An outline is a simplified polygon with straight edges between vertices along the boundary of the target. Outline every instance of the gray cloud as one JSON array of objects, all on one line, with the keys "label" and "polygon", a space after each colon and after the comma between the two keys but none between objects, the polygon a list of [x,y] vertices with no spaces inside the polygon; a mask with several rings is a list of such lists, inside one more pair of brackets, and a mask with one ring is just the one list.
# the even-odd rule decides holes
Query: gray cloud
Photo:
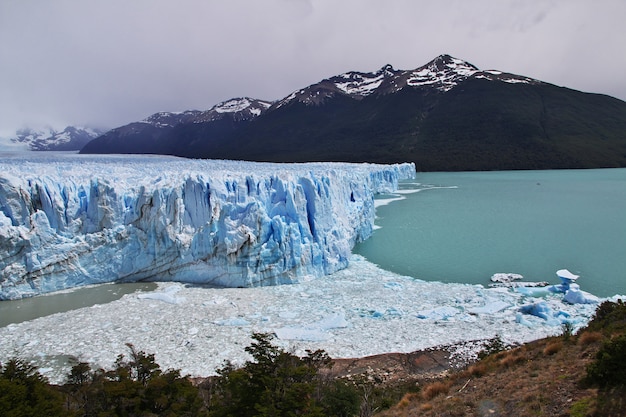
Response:
[{"label": "gray cloud", "polygon": [[550,1],[490,0],[444,0],[436,2],[408,0],[241,0],[106,0],[3,0],[0,4],[0,132],[35,124],[88,124],[112,128],[163,110],[206,109],[228,98],[245,95],[265,99],[280,99],[294,90],[333,75],[350,70],[373,71],[388,63],[403,69],[416,68],[442,53],[449,53],[485,69],[494,68],[585,91],[598,92],[626,99],[626,54],[622,53],[626,38],[626,3],[621,0],[554,0]]}]

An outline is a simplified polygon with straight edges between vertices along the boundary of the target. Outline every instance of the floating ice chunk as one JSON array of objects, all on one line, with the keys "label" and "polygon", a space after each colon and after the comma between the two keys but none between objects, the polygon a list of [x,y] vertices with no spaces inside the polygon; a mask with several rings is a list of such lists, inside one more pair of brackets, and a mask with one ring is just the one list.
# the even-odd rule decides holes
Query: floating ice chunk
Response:
[{"label": "floating ice chunk", "polygon": [[[525,314],[536,316],[545,320],[545,324],[553,326],[558,326],[570,320],[571,315],[569,313],[560,310],[556,312],[544,301],[520,307],[519,312]],[[516,322],[521,323],[519,315]]]},{"label": "floating ice chunk", "polygon": [[186,301],[184,297],[176,297],[175,294],[180,290],[180,286],[169,286],[162,291],[138,294],[136,298],[142,299],[159,300],[171,304],[181,304]]},{"label": "floating ice chunk", "polygon": [[511,273],[497,273],[492,275],[493,276],[489,279],[493,282],[502,283],[509,283],[515,281],[522,280],[523,276],[519,274]]},{"label": "floating ice chunk", "polygon": [[432,309],[419,311],[416,316],[421,319],[446,320],[460,313],[457,308],[449,306],[443,306],[435,308]]},{"label": "floating ice chunk", "polygon": [[566,293],[570,287],[579,277],[578,275],[575,275],[566,269],[562,269],[556,272],[557,276],[561,279],[561,284],[549,287],[551,291],[555,292]]},{"label": "floating ice chunk", "polygon": [[576,275],[570,272],[569,270],[565,269],[561,269],[556,272],[557,276],[563,280],[564,279],[568,280],[572,282],[578,279],[580,275]]},{"label": "floating ice chunk", "polygon": [[595,296],[586,292],[580,290],[579,284],[570,284],[570,286],[562,300],[571,304],[595,304],[599,302],[599,299]]},{"label": "floating ice chunk", "polygon": [[407,197],[400,196],[399,197],[379,198],[374,200],[374,202],[375,208],[379,208],[379,207],[387,205],[393,202],[402,200],[406,198]]},{"label": "floating ice chunk", "polygon": [[394,307],[390,307],[385,309],[357,309],[359,317],[365,317],[377,319],[382,319],[390,317],[401,317],[404,315],[403,311]]},{"label": "floating ice chunk", "polygon": [[279,339],[286,340],[311,341],[317,342],[321,341],[325,341],[329,339],[330,335],[319,329],[313,329],[301,327],[282,327],[284,328],[275,329],[274,331],[276,335]]},{"label": "floating ice chunk", "polygon": [[517,313],[516,316],[516,322],[530,328],[534,327],[534,324],[524,317],[524,314],[520,313]]},{"label": "floating ice chunk", "polygon": [[385,312],[375,309],[358,309],[358,313],[360,317],[380,318],[384,317]]},{"label": "floating ice chunk", "polygon": [[548,285],[548,282],[544,281],[538,282],[521,282],[523,276],[519,274],[511,273],[496,273],[489,279],[494,283],[489,285],[492,287],[505,287],[509,288],[528,287],[544,287]]},{"label": "floating ice chunk", "polygon": [[553,315],[552,309],[548,306],[546,302],[539,302],[532,304],[523,306],[519,309],[521,313],[527,314],[542,318],[542,319],[546,320],[550,319]]},{"label": "floating ice chunk", "polygon": [[342,328],[346,328],[349,326],[349,322],[347,321],[343,312],[337,312],[339,313],[334,313],[324,317],[316,324],[311,327],[318,328],[321,330],[326,330]]},{"label": "floating ice chunk", "polygon": [[234,318],[224,319],[214,321],[214,323],[220,326],[229,326],[238,327],[249,326],[251,322],[249,322],[243,318],[239,317]]},{"label": "floating ice chunk", "polygon": [[287,326],[273,330],[279,339],[287,340],[310,341],[326,341],[332,336],[326,332],[329,330],[336,329],[343,329],[349,327],[350,323],[345,319],[345,313],[341,312],[336,312],[323,317],[319,322],[304,326]]},{"label": "floating ice chunk", "polygon": [[466,309],[471,314],[492,314],[503,310],[511,306],[511,304],[503,301],[492,301],[494,302],[489,302],[485,304],[485,305],[481,307],[476,307]]},{"label": "floating ice chunk", "polygon": [[386,310],[386,315],[400,317],[404,315],[403,311],[394,307],[391,307]]}]

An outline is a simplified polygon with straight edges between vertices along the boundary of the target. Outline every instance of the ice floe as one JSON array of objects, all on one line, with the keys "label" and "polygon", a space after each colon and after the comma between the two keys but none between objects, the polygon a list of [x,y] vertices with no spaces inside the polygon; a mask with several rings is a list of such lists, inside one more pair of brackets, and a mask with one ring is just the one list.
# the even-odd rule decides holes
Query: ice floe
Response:
[{"label": "ice floe", "polygon": [[59,365],[58,358],[70,356],[97,366],[111,367],[117,355],[126,351],[125,343],[132,343],[139,349],[153,354],[162,368],[181,369],[183,373],[198,376],[210,375],[227,360],[240,364],[248,358],[244,350],[253,332],[268,332],[277,335],[276,344],[302,355],[308,349],[323,349],[333,357],[358,357],[389,352],[407,352],[443,345],[500,337],[506,343],[519,343],[562,332],[561,324],[567,321],[577,329],[584,325],[594,313],[596,305],[564,302],[564,294],[546,290],[542,293],[525,294],[518,289],[488,288],[478,285],[427,282],[385,271],[357,255],[353,255],[348,267],[331,275],[282,286],[246,288],[208,288],[195,285],[163,283],[154,292],[129,294],[111,303],[70,311],[0,328],[0,361],[15,356],[33,360],[53,382],[61,382],[70,367]]}]

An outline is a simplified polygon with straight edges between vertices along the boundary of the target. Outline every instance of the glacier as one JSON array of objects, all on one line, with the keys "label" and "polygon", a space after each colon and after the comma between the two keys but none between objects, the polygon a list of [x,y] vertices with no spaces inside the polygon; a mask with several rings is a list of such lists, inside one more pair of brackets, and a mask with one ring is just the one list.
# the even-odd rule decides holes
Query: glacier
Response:
[{"label": "glacier", "polygon": [[389,165],[334,163],[278,164],[212,160],[196,160],[159,156],[94,156],[59,153],[41,155],[5,153],[0,159],[0,300],[17,299],[80,286],[107,282],[156,281],[176,281],[220,287],[250,287],[292,283],[330,274],[347,267],[354,244],[369,237],[373,230],[375,215],[374,194],[395,191],[399,180],[415,177],[415,166],[410,163]]}]

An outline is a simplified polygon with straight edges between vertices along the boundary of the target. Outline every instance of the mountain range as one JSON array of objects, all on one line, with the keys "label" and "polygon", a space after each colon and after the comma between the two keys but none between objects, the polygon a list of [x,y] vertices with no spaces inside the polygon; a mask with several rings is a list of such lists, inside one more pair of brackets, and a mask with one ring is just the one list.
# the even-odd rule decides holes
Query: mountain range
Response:
[{"label": "mountain range", "polygon": [[495,70],[481,70],[468,62],[442,54],[425,65],[413,70],[398,70],[388,65],[373,73],[349,72],[320,81],[273,102],[248,98],[231,99],[205,111],[188,111],[180,113],[158,113],[144,120],[114,129],[88,143],[80,153],[151,153],[176,155],[186,157],[281,162],[336,161],[384,163],[415,162],[418,171],[434,171],[626,167],[626,102],[604,95],[580,92],[523,76]]},{"label": "mountain range", "polygon": [[81,149],[90,141],[104,133],[102,130],[83,127],[68,126],[60,131],[50,127],[38,129],[28,128],[21,129],[16,131],[15,135],[0,139],[0,148],[19,149],[37,151],[77,151]]}]

